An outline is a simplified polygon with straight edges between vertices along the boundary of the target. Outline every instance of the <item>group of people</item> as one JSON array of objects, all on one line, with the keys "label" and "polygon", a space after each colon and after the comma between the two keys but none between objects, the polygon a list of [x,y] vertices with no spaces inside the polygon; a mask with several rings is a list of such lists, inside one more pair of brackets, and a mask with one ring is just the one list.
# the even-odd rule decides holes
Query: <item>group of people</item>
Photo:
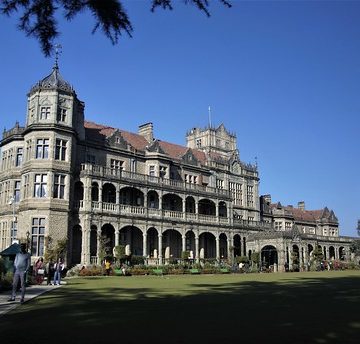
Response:
[{"label": "group of people", "polygon": [[[31,258],[29,254],[26,249],[26,244],[20,244],[20,252],[16,254],[14,262],[14,272],[11,296],[9,302],[15,301],[16,294],[19,282],[21,287],[21,294],[20,303],[23,303],[25,298],[26,278],[28,272],[29,272],[31,265]],[[61,277],[61,273],[65,267],[64,263],[60,257],[54,264],[51,260],[45,265],[42,257],[40,257],[35,263],[33,267],[34,279],[37,284],[42,284],[46,274],[47,280],[47,284],[60,285]]]}]

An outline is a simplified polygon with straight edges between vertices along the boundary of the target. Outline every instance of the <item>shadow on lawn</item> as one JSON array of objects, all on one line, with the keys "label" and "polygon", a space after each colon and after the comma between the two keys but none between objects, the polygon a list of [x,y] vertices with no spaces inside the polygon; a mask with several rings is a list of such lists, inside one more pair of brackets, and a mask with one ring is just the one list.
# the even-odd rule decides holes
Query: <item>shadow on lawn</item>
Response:
[{"label": "shadow on lawn", "polygon": [[184,292],[172,295],[156,288],[124,288],[117,285],[95,289],[81,288],[81,282],[74,289],[70,286],[58,289],[39,298],[34,302],[24,306],[2,318],[0,325],[1,343],[63,343],[67,341],[71,343],[104,343],[111,340],[121,343],[228,343],[232,342],[247,343],[322,343],[326,344],[349,343],[358,343],[360,336],[360,276],[326,279],[308,278],[295,283],[295,278],[284,283],[253,281],[245,281],[221,284],[205,283],[186,285],[179,284],[179,288],[184,288]]}]

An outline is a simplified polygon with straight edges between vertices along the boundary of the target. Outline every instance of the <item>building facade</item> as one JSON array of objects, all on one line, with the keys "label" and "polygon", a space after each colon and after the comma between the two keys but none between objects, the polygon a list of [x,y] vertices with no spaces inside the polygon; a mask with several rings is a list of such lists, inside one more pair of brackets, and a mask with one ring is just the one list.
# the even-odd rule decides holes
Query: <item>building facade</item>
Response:
[{"label": "building facade", "polygon": [[292,253],[296,251],[305,264],[315,246],[319,244],[330,259],[349,259],[350,238],[339,237],[337,219],[333,211],[326,209],[314,212],[271,204],[270,195],[259,197],[259,176],[257,166],[243,163],[240,158],[235,135],[223,126],[190,129],[186,135],[186,147],[154,138],[152,122],[140,125],[137,134],[84,120],[84,103],[78,99],[75,91],[69,83],[63,79],[56,64],[51,73],[32,87],[29,91],[25,127],[17,125],[8,131],[4,130],[1,142],[0,195],[0,251],[16,240],[28,240],[34,259],[43,255],[48,245],[64,238],[68,239],[67,261],[69,265],[99,263],[100,250],[104,249],[111,255],[114,247],[120,244],[126,246],[126,253],[145,257],[148,264],[162,264],[181,257],[184,251],[189,252],[189,257],[197,261],[204,259],[227,260],[235,256],[246,256],[255,251],[261,253],[263,261],[281,268],[285,262],[291,263]]}]

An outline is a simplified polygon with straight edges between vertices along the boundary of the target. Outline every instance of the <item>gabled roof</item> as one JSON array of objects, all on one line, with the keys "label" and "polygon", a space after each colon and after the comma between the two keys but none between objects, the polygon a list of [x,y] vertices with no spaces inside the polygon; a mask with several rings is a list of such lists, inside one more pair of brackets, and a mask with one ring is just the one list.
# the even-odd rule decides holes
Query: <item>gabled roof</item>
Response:
[{"label": "gabled roof", "polygon": [[335,222],[339,221],[338,220],[335,215],[333,211],[329,211],[329,210],[326,206],[324,209],[316,210],[304,210],[297,208],[292,207],[294,206],[282,206],[280,202],[276,203],[273,203],[268,206],[272,209],[284,209],[284,210],[287,214],[291,214],[294,218],[295,221],[306,221],[313,222],[321,220],[327,220]]},{"label": "gabled roof", "polygon": [[85,132],[86,134],[86,138],[92,140],[105,142],[108,137],[112,136],[115,131],[119,131],[124,139],[133,147],[138,150],[144,151],[148,143],[146,139],[141,135],[114,128],[113,127],[101,125],[93,122],[84,121]]},{"label": "gabled roof", "polygon": [[[101,125],[93,122],[88,121],[84,121],[85,132],[86,134],[86,139],[104,142],[116,131],[120,132],[122,137],[134,148],[141,151],[145,151],[149,145],[148,141],[141,135],[118,129],[108,126]],[[188,147],[175,144],[160,140],[156,140],[156,145],[158,150],[163,152],[171,158],[180,160],[184,154],[188,151]],[[196,149],[191,149],[192,153],[196,159],[202,163],[206,161],[205,153],[201,151]]]}]

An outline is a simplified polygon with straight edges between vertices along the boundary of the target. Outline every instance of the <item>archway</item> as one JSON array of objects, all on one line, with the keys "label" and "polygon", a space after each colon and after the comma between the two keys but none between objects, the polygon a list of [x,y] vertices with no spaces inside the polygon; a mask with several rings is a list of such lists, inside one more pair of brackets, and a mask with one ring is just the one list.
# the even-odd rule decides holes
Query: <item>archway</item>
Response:
[{"label": "archway", "polygon": [[300,271],[300,251],[298,246],[297,245],[293,245],[292,248],[292,254],[291,258],[292,262],[292,270],[298,272]]},{"label": "archway", "polygon": [[159,254],[158,247],[158,231],[153,227],[152,227],[148,229],[147,234],[147,247],[148,257],[151,258],[157,259]]},{"label": "archway", "polygon": [[329,249],[329,260],[334,260],[335,258],[335,250],[334,246],[330,246]]},{"label": "archway", "polygon": [[219,202],[218,209],[219,217],[227,217],[227,207],[225,202],[224,201],[220,201],[222,202]]},{"label": "archway", "polygon": [[131,187],[125,187],[120,190],[120,204],[126,205],[139,206],[144,206],[144,195],[142,191],[138,189]]},{"label": "archway", "polygon": [[182,212],[182,198],[179,196],[175,194],[164,194],[162,200],[162,204],[163,210],[168,210]]},{"label": "archway", "polygon": [[261,250],[261,260],[262,266],[265,266],[266,268],[270,268],[271,266],[278,265],[278,253],[276,247],[275,247],[272,245],[265,245]]},{"label": "archway", "polygon": [[77,181],[74,186],[74,198],[75,202],[78,202],[84,199],[84,187],[82,182],[81,181]]},{"label": "archway", "polygon": [[186,197],[185,207],[185,211],[188,213],[195,213],[195,201],[193,197],[191,196],[187,196],[189,197]]},{"label": "archway", "polygon": [[73,227],[72,234],[72,256],[71,263],[75,265],[76,264],[80,264],[81,262],[82,242],[82,229],[80,225],[76,225]]},{"label": "archway", "polygon": [[234,245],[234,255],[235,257],[240,256],[241,256],[241,238],[239,234],[235,234],[233,239]]},{"label": "archway", "polygon": [[164,258],[169,260],[170,261],[181,258],[182,244],[182,238],[180,233],[176,230],[172,229],[169,229],[163,232],[163,242],[162,240],[163,248],[163,256]]},{"label": "archway", "polygon": [[114,185],[110,183],[105,183],[102,188],[102,201],[106,203],[116,203],[116,189]]},{"label": "archway", "polygon": [[208,232],[205,232],[200,234],[199,239],[200,259],[215,259],[216,257],[216,242],[215,237],[212,233]]},{"label": "archway", "polygon": [[223,233],[221,233],[219,237],[219,241],[220,259],[222,260],[226,260],[228,257],[228,253],[227,236]]},{"label": "archway", "polygon": [[194,259],[196,254],[195,253],[195,235],[194,233],[191,229],[187,231],[185,235],[185,250],[189,252],[189,259]]},{"label": "archway", "polygon": [[101,253],[106,257],[112,257],[113,255],[113,250],[115,243],[115,232],[114,227],[110,224],[104,224],[101,230],[100,247],[100,249]]},{"label": "archway", "polygon": [[342,245],[339,249],[339,258],[342,262],[343,261],[346,259],[346,252],[344,247]]},{"label": "archway", "polygon": [[91,191],[91,200],[95,202],[98,202],[99,200],[99,187],[97,182],[93,182],[92,184]]},{"label": "archway", "polygon": [[198,212],[199,214],[215,216],[216,214],[216,207],[214,202],[208,199],[201,199],[198,204]]},{"label": "archway", "polygon": [[157,192],[153,190],[152,190],[147,193],[147,202],[148,208],[159,209],[159,197]]},{"label": "archway", "polygon": [[120,231],[120,244],[125,246],[125,254],[129,256],[143,256],[143,237],[142,232],[138,227],[134,226],[125,226],[127,227],[123,227]]}]

